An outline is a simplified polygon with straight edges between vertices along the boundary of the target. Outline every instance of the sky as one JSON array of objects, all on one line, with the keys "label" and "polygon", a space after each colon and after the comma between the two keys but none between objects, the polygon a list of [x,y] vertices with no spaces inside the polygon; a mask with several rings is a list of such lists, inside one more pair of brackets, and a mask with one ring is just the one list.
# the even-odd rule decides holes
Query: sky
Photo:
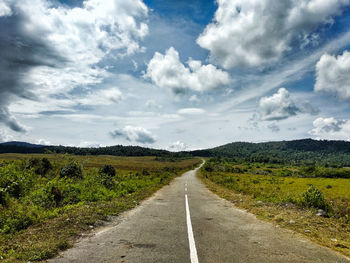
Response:
[{"label": "sky", "polygon": [[21,141],[49,145],[64,145],[84,147],[94,147],[114,145],[137,145],[174,151],[209,148],[236,141],[256,142],[299,139],[304,138],[342,140],[350,140],[350,0],[202,0],[21,0],[0,0],[0,142]]}]

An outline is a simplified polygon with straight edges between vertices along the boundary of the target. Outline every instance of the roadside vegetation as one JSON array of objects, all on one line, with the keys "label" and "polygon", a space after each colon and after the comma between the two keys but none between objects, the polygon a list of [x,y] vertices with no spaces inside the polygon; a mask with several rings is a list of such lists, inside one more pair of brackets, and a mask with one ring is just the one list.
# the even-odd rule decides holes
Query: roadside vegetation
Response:
[{"label": "roadside vegetation", "polygon": [[233,202],[236,206],[246,209],[255,214],[260,218],[274,223],[278,227],[283,227],[291,229],[323,245],[327,246],[350,257],[350,169],[321,166],[313,164],[299,165],[253,162],[244,162],[226,158],[212,158],[202,167],[200,176],[209,188],[220,196]]},{"label": "roadside vegetation", "polygon": [[175,177],[199,164],[200,160],[192,158],[158,160],[154,157],[79,156],[75,156],[56,154],[25,155],[15,154],[2,154],[0,158],[0,262],[17,262],[40,261],[53,257],[61,250],[68,249],[78,237],[121,212],[134,207],[143,199],[149,196],[157,190],[168,183]]}]

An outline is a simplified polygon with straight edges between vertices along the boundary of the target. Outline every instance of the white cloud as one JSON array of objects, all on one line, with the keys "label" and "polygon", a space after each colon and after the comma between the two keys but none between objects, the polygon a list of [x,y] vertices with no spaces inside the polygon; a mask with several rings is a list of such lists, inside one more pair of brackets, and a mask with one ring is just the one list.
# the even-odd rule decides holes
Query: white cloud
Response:
[{"label": "white cloud", "polygon": [[8,16],[12,14],[12,11],[10,7],[6,1],[2,0],[0,0],[0,17],[4,16]]},{"label": "white cloud", "polygon": [[332,16],[339,15],[343,7],[349,4],[350,0],[288,0],[284,1],[266,0],[217,0],[218,6],[213,22],[209,24],[197,40],[198,43],[201,47],[209,50],[211,60],[221,65],[225,68],[232,68],[238,66],[256,66],[277,61],[285,52],[291,49],[291,42],[299,40],[301,48],[303,48],[307,40],[315,45],[317,37],[313,31],[320,26],[329,23],[333,23]]},{"label": "white cloud", "polygon": [[113,138],[117,138],[120,137],[126,139],[127,141],[134,142],[138,142],[144,144],[152,144],[156,142],[156,137],[148,130],[142,127],[126,126],[124,128],[118,129],[112,132],[110,132],[110,134]]},{"label": "white cloud", "polygon": [[343,54],[336,57],[328,54],[324,54],[316,64],[316,82],[314,88],[315,91],[318,92],[322,91],[336,94],[340,99],[350,99],[350,52],[344,50]]},{"label": "white cloud", "polygon": [[14,137],[6,132],[5,130],[1,129],[0,130],[0,142],[4,142],[13,141],[14,139]]},{"label": "white cloud", "polygon": [[49,141],[44,139],[37,139],[35,142],[35,144],[44,145],[51,145],[53,144]]},{"label": "white cloud", "polygon": [[205,110],[198,108],[185,108],[178,110],[178,112],[176,113],[183,115],[200,115],[205,113]]},{"label": "white cloud", "polygon": [[182,92],[187,89],[198,91],[204,91],[218,88],[229,84],[230,80],[229,74],[221,70],[210,64],[206,65],[202,65],[200,61],[189,59],[187,68],[180,60],[179,53],[172,47],[166,51],[165,55],[156,52],[153,58],[149,61],[147,71],[145,77],[149,78],[158,86],[162,88],[169,88],[176,92]]},{"label": "white cloud", "polygon": [[331,139],[346,140],[350,140],[350,121],[348,120],[341,120],[331,117],[329,118],[317,118],[313,123],[314,128],[313,129],[309,131],[309,134],[317,137],[317,139]]},{"label": "white cloud", "polygon": [[88,105],[109,105],[120,102],[123,98],[122,94],[118,88],[112,88],[108,89],[104,89],[89,93],[86,97],[80,99],[76,99],[79,104]]},{"label": "white cloud", "polygon": [[167,147],[167,150],[172,151],[178,152],[179,151],[184,151],[189,148],[188,147],[185,143],[184,143],[180,141],[177,141],[171,144]]},{"label": "white cloud", "polygon": [[269,121],[274,120],[276,121],[289,118],[289,117],[297,115],[299,113],[306,113],[311,115],[315,115],[319,113],[319,110],[306,101],[299,101],[296,104],[291,97],[289,92],[284,88],[280,88],[276,93],[269,97],[264,97],[260,99],[259,104],[260,119]]},{"label": "white cloud", "polygon": [[190,102],[200,102],[200,100],[197,95],[192,95],[189,99]]},{"label": "white cloud", "polygon": [[280,88],[276,93],[269,97],[264,97],[260,99],[259,104],[259,109],[262,116],[262,120],[281,120],[296,115],[300,111],[291,98],[289,92],[284,88]]}]

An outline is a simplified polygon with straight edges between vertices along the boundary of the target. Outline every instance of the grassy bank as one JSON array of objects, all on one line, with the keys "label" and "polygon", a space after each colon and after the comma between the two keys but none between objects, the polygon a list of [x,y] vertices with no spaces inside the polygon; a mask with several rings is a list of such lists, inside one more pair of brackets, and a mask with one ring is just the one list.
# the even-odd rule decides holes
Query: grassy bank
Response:
[{"label": "grassy bank", "polygon": [[[211,160],[201,170],[200,177],[209,188],[220,196],[233,202],[236,206],[246,209],[255,214],[261,219],[271,222],[278,227],[283,227],[291,229],[320,244],[331,248],[349,257],[350,251],[350,179],[314,177],[312,173],[306,173],[308,167],[295,167],[269,166],[260,163],[240,164],[232,162]],[[324,216],[317,216],[318,211],[321,207],[324,211]],[[323,170],[322,166],[316,169]],[[287,169],[289,173],[284,173]]]},{"label": "grassy bank", "polygon": [[0,259],[4,262],[21,262],[45,260],[54,256],[61,250],[71,247],[74,241],[83,233],[92,229],[114,215],[134,207],[142,200],[150,195],[186,170],[191,169],[199,163],[200,159],[185,159],[159,160],[154,157],[73,156],[65,155],[32,155],[6,154],[0,156]]}]

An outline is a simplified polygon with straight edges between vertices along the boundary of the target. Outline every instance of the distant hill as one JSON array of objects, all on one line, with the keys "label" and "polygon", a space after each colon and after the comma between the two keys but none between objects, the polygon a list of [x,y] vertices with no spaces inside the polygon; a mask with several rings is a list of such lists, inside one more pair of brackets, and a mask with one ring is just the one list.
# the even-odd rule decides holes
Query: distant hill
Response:
[{"label": "distant hill", "polygon": [[282,141],[259,143],[235,142],[209,149],[204,150],[192,151],[191,154],[194,155],[212,157],[224,157],[242,159],[248,161],[272,163],[316,163],[335,166],[350,166],[350,142],[344,141],[312,140],[314,139],[300,139],[302,140]]},{"label": "distant hill", "polygon": [[4,143],[0,143],[0,153],[45,153],[49,152],[54,153],[66,153],[78,155],[104,155],[127,156],[182,156],[185,154],[174,153],[164,150],[160,150],[142,147],[136,146],[124,146],[120,145],[104,147],[94,148],[86,148],[63,146],[49,146],[33,144],[28,143],[24,142],[6,142]]},{"label": "distant hill", "polygon": [[316,163],[329,166],[350,166],[350,142],[344,141],[333,141],[323,140],[301,139],[303,140],[282,141],[258,143],[235,142],[209,149],[201,150],[178,152],[173,152],[136,146],[124,146],[120,145],[95,148],[86,148],[59,146],[49,146],[39,145],[22,142],[9,142],[0,144],[0,153],[43,153],[47,152],[62,153],[66,153],[80,155],[104,155],[127,156],[146,156],[179,157],[196,156],[205,157],[219,157],[232,158],[252,162],[279,163],[306,164],[312,164]]},{"label": "distant hill", "polygon": [[8,142],[0,143],[0,146],[5,146],[12,147],[10,146],[20,147],[24,147],[35,148],[44,147],[44,145],[33,144],[25,142],[13,141]]}]

